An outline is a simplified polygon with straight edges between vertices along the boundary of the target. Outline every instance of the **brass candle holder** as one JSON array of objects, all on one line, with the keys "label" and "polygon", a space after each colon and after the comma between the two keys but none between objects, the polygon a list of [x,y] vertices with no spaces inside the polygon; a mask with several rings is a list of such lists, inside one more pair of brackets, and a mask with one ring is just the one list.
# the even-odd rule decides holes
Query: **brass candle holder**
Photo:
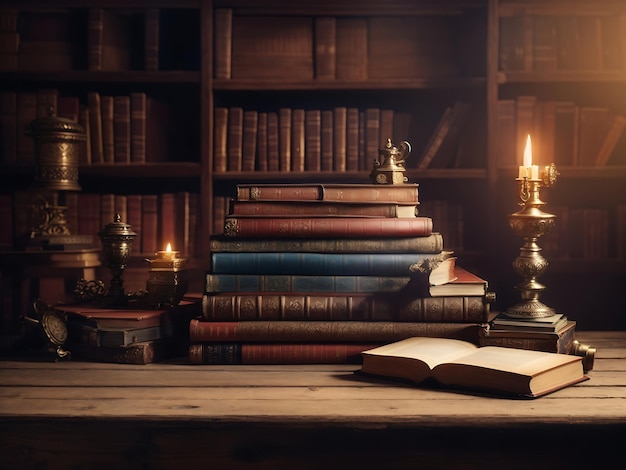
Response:
[{"label": "brass candle holder", "polygon": [[510,317],[530,320],[554,315],[555,311],[541,302],[539,298],[540,294],[546,287],[536,280],[545,272],[548,266],[548,262],[541,254],[541,249],[536,241],[554,228],[556,216],[545,212],[541,209],[545,204],[540,198],[540,187],[550,187],[555,184],[558,173],[554,164],[545,167],[537,179],[526,177],[516,179],[520,187],[519,193],[521,210],[508,216],[509,228],[524,239],[519,255],[513,262],[513,269],[524,279],[514,287],[520,291],[522,300],[514,306],[507,309],[503,312],[506,316]]},{"label": "brass candle holder", "polygon": [[145,259],[152,264],[147,282],[147,296],[149,305],[159,308],[165,305],[173,306],[177,306],[187,291],[188,287],[187,272],[187,265],[188,259],[178,257],[180,251],[172,251],[168,244],[168,250],[156,251],[156,259]]}]

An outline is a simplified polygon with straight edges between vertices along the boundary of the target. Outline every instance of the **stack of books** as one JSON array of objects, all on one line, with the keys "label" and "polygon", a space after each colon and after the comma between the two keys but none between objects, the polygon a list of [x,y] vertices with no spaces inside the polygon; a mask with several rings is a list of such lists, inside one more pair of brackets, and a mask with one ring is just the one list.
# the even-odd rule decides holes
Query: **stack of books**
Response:
[{"label": "stack of books", "polygon": [[65,317],[68,330],[68,338],[65,348],[77,359],[99,362],[130,364],[146,364],[170,358],[186,355],[189,347],[187,330],[190,321],[200,315],[200,297],[191,295],[182,300],[177,306],[157,309],[148,307],[142,300],[132,300],[123,308],[108,308],[98,304],[55,305],[55,309]]},{"label": "stack of books", "polygon": [[206,272],[205,291],[202,298],[202,316],[191,321],[189,358],[192,363],[339,363],[360,361],[360,353],[366,349],[413,336],[443,337],[469,340],[475,343],[488,327],[490,297],[487,291],[487,281],[457,266],[452,253],[445,250],[442,235],[433,230],[433,219],[418,215],[418,185],[326,184],[279,184],[275,185],[239,185],[224,222],[224,232],[211,237],[211,269]]}]

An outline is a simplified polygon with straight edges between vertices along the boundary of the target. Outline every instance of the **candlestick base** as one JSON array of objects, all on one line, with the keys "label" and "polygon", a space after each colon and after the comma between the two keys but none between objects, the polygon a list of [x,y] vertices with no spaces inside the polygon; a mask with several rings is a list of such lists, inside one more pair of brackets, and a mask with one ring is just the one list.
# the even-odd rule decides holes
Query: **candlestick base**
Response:
[{"label": "candlestick base", "polygon": [[537,300],[528,300],[520,302],[514,306],[507,309],[503,312],[505,316],[513,318],[525,319],[529,320],[551,316],[555,314],[555,310],[548,306]]}]

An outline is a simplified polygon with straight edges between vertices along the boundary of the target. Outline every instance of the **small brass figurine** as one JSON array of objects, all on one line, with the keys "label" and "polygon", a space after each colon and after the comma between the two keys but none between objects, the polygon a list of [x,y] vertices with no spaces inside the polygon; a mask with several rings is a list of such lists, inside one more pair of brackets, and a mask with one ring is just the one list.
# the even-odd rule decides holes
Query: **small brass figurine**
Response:
[{"label": "small brass figurine", "polygon": [[401,184],[405,183],[409,180],[404,174],[406,170],[404,164],[411,151],[411,146],[408,141],[403,141],[397,148],[392,144],[392,140],[389,138],[384,149],[379,149],[380,160],[375,160],[370,175],[371,180],[376,184]]}]

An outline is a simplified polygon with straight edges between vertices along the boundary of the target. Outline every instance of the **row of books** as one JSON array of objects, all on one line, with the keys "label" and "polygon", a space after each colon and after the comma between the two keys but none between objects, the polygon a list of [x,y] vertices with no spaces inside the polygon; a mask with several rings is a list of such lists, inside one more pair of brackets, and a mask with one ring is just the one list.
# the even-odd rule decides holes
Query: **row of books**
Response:
[{"label": "row of books", "polygon": [[479,331],[486,329],[489,319],[488,283],[483,279],[455,265],[457,259],[445,249],[442,235],[432,230],[434,220],[414,213],[404,217],[394,214],[364,215],[369,211],[388,206],[415,206],[418,202],[417,185],[322,184],[261,185],[239,184],[221,233],[210,236],[211,268],[207,271],[202,299],[202,315],[190,322],[190,363],[263,363],[358,362],[362,351],[384,343],[416,335],[447,336],[478,341]]},{"label": "row of books", "polygon": [[500,17],[500,37],[499,54],[500,70],[507,71],[545,72],[587,70],[623,71],[626,67],[626,34],[624,30],[624,18],[623,14],[593,14],[545,15],[509,15]]},{"label": "row of books", "polygon": [[[299,15],[265,17],[242,14],[230,8],[216,8],[214,15],[214,76],[218,79],[285,79],[284,71],[288,70],[290,80],[375,80],[454,76],[464,72],[477,72],[481,62],[477,54],[469,54],[471,46],[479,37],[480,25],[472,19],[462,20],[444,15],[415,15],[390,12],[385,16],[360,17]],[[461,67],[457,66],[457,54],[467,59]],[[463,50],[468,54],[459,53],[459,47]]]},{"label": "row of books", "polygon": [[556,215],[555,229],[543,237],[540,243],[543,249],[543,254],[549,259],[578,259],[591,260],[626,259],[626,205],[618,205],[615,212],[602,208],[578,208],[557,205],[549,207],[547,211]]},{"label": "row of books", "polygon": [[195,14],[191,9],[162,9],[152,7],[139,10],[112,8],[65,9],[38,11],[0,8],[0,70],[48,71],[89,70],[179,70],[190,69],[199,70],[199,25],[195,29],[189,27]]},{"label": "row of books", "polygon": [[546,164],[553,162],[558,166],[589,166],[626,165],[626,116],[607,107],[576,104],[572,101],[541,100],[533,95],[521,95],[516,98],[499,100],[497,105],[498,139],[498,148],[499,166],[504,167],[513,167],[519,165],[522,161],[527,135],[531,134],[533,145],[533,157]]},{"label": "row of books", "polygon": [[371,170],[374,161],[379,158],[379,151],[390,138],[395,142],[406,140],[409,132],[410,116],[390,109],[345,107],[340,106],[332,109],[316,109],[284,108],[269,112],[233,107],[217,107],[214,111],[214,168],[215,172],[262,171],[302,172]]},{"label": "row of books", "polygon": [[2,137],[1,162],[8,164],[34,165],[33,138],[24,131],[35,118],[48,117],[51,110],[54,115],[80,123],[85,134],[86,139],[79,152],[79,164],[120,164],[162,161],[167,160],[168,108],[164,102],[149,97],[143,92],[134,92],[127,95],[102,95],[98,92],[87,92],[86,102],[81,102],[78,96],[62,96],[58,89],[41,89],[36,91],[21,91],[5,90],[0,93],[0,133]]},{"label": "row of books", "polygon": [[[150,194],[76,193],[68,193],[65,200],[67,225],[71,233],[78,234],[93,235],[96,242],[100,241],[96,234],[113,221],[115,213],[120,214],[121,220],[129,224],[137,235],[133,241],[133,254],[153,255],[156,251],[165,249],[168,243],[183,256],[193,256],[198,238],[198,194],[184,191],[173,193]],[[35,222],[31,217],[35,195],[27,191],[0,195],[2,211],[6,212],[1,235],[0,246],[10,249],[20,245],[27,239]]]}]

